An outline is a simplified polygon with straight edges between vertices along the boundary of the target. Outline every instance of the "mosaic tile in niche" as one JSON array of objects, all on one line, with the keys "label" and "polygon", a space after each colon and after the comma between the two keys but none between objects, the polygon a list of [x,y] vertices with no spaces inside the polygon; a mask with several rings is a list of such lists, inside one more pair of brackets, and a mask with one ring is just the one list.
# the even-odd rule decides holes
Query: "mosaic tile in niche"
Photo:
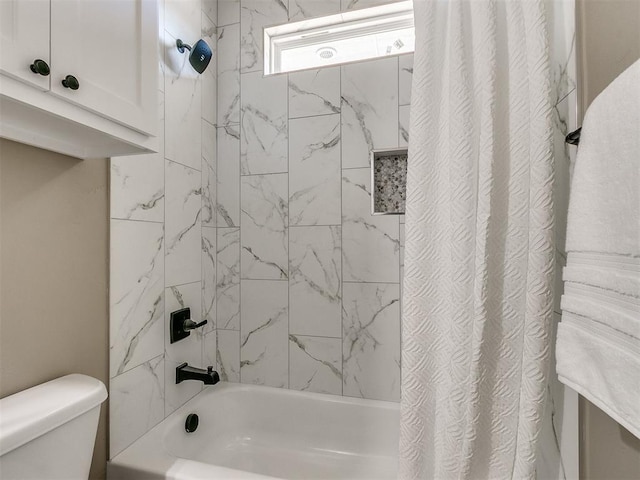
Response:
[{"label": "mosaic tile in niche", "polygon": [[407,150],[379,152],[373,152],[372,170],[373,169],[372,181],[373,201],[373,213],[398,214],[404,213],[405,208],[406,190],[407,160]]}]

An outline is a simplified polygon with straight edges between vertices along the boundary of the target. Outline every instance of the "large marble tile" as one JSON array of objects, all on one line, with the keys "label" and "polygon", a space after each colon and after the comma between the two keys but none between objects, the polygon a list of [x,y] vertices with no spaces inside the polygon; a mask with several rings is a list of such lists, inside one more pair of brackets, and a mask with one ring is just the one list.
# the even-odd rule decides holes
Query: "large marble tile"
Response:
[{"label": "large marble tile", "polygon": [[204,120],[202,122],[202,161],[201,165],[202,181],[202,205],[201,222],[203,226],[215,227],[217,222],[216,204],[217,174],[216,176],[217,164],[216,158],[217,152],[216,140],[217,134],[215,126]]},{"label": "large marble tile", "polygon": [[222,381],[240,383],[240,331],[230,330],[217,330],[217,351],[216,356],[217,370]]},{"label": "large marble tile", "polygon": [[217,302],[217,325],[219,329],[240,330],[240,230],[236,228],[218,228],[217,233],[217,284],[216,288]]},{"label": "large marble tile", "polygon": [[259,175],[242,177],[241,188],[242,195],[241,242],[242,246],[241,261],[241,277],[249,279],[288,279],[288,255],[287,250],[288,242],[287,233],[288,227],[287,174],[275,174],[273,175]]},{"label": "large marble tile", "polygon": [[290,300],[290,322],[289,331],[294,334],[333,337],[341,337],[341,235],[339,226],[317,226],[315,227],[291,227],[289,233],[290,265],[289,296]]},{"label": "large marble tile", "polygon": [[216,206],[218,227],[240,227],[240,136],[238,125],[228,125],[217,129],[217,201]]},{"label": "large marble tile", "polygon": [[[538,448],[536,462],[536,478],[542,480],[566,480],[579,478],[578,469],[579,424],[578,415],[578,396],[576,392],[560,383],[552,366],[546,394],[546,402],[541,432],[538,441]],[[550,344],[555,345],[557,326],[561,318],[560,313],[554,313],[553,326]],[[555,366],[555,350],[552,348],[550,363]]]},{"label": "large marble tile", "polygon": [[263,28],[269,26],[286,23],[288,20],[288,2],[281,0],[241,0],[240,25],[241,23],[241,72],[248,72],[261,71],[263,68]]},{"label": "large marble tile", "polygon": [[[565,242],[570,183],[577,148],[564,143],[564,136],[577,128],[576,56],[575,33],[575,9],[574,0],[565,0],[553,1],[548,0],[547,5],[550,15],[549,28],[550,38],[551,76],[554,107],[554,145],[555,167],[554,202],[556,211],[555,224],[556,271],[554,291],[554,329],[551,344],[555,344],[555,327],[560,319],[560,300],[563,289],[561,273],[566,261]],[[550,373],[542,431],[540,435],[536,467],[537,479],[571,479],[578,478],[579,460],[578,448],[579,441],[578,394],[559,382],[553,368]],[[555,357],[551,358],[551,364],[555,365]]]},{"label": "large marble tile", "polygon": [[297,390],[340,395],[342,394],[342,363],[341,359],[342,351],[341,338],[325,338],[304,336],[289,334],[290,375],[289,388]]},{"label": "large marble tile", "polygon": [[241,288],[242,292],[241,319],[241,382],[278,387],[288,387],[288,342],[287,338],[288,316],[288,283],[283,281],[242,280]]},{"label": "large marble tile", "polygon": [[205,333],[202,344],[203,349],[202,353],[203,369],[211,365],[215,371],[218,371],[217,366],[217,330]]},{"label": "large marble tile", "polygon": [[278,76],[264,77],[261,71],[241,75],[241,169],[242,175],[287,172],[288,123],[287,114],[287,76]]},{"label": "large marble tile", "polygon": [[550,392],[550,386],[548,386],[545,399],[546,403],[542,426],[538,440],[538,445],[536,459],[536,479],[543,480],[568,480],[563,466],[560,451],[560,442],[555,430],[554,419],[557,414],[553,398]]},{"label": "large marble tile", "polygon": [[137,158],[125,157],[115,157],[111,159],[111,165],[110,188],[111,218],[157,222],[164,222],[164,158],[155,154],[137,156]]},{"label": "large marble tile", "polygon": [[398,57],[393,57],[341,66],[342,102],[342,150],[343,168],[365,167],[369,165],[370,150],[396,147],[398,143],[397,133],[398,125]]},{"label": "large marble tile", "polygon": [[345,283],[343,289],[343,395],[391,401],[399,401],[400,395],[400,329],[399,284],[354,284]]},{"label": "large marble tile", "polygon": [[370,188],[371,176],[369,168],[343,170],[342,204],[343,208],[343,281],[368,282],[386,282],[395,283],[399,282],[399,220],[397,215],[379,215],[375,216],[371,214],[371,205]]},{"label": "large marble tile", "polygon": [[[543,480],[571,480],[579,478],[578,449],[579,442],[578,397],[577,393],[560,383],[553,372],[547,389],[545,413],[538,443],[538,448],[536,460],[536,479]],[[558,390],[554,391],[553,385],[557,385]]]},{"label": "large marble tile", "polygon": [[201,0],[165,0],[165,22],[164,29],[168,32],[175,38],[180,38],[187,43],[191,43],[190,40],[199,34],[201,25]]},{"label": "large marble tile", "polygon": [[221,126],[240,122],[240,71],[239,66],[240,44],[240,24],[236,23],[222,27],[218,27],[218,34],[217,51],[219,54],[217,62],[218,74],[217,85],[218,89],[217,96],[217,125]]},{"label": "large marble tile", "polygon": [[164,92],[158,91],[158,112],[159,118],[158,131],[160,152],[152,154],[120,157],[111,158],[110,195],[110,212],[112,218],[158,222],[164,222]]},{"label": "large marble tile", "polygon": [[293,118],[340,113],[340,67],[328,67],[321,69],[297,72],[288,74],[289,118]]},{"label": "large marble tile", "polygon": [[[202,75],[202,88],[201,102],[202,100],[201,112],[202,118],[209,122],[210,124],[215,125],[217,118],[216,106],[217,102],[217,63],[218,59],[217,40],[217,29],[214,20],[210,18],[203,9],[202,22],[201,37],[208,45],[212,49],[213,55],[207,68]],[[216,1],[210,0],[215,6]],[[203,2],[203,8],[204,8],[207,2]]]},{"label": "large marble tile", "polygon": [[203,338],[202,328],[192,331],[190,336],[172,344],[171,345],[169,332],[170,324],[170,312],[189,307],[191,311],[191,317],[193,321],[200,322],[202,318],[201,303],[201,282],[197,282],[188,284],[166,288],[165,295],[165,415],[168,415],[181,406],[188,400],[201,391],[203,383],[189,380],[176,385],[175,378],[175,368],[182,363],[188,362],[190,366],[202,368]]},{"label": "large marble tile", "polygon": [[241,22],[240,21],[240,0],[218,0],[218,25],[223,26]]},{"label": "large marble tile", "polygon": [[409,140],[410,116],[410,105],[399,106],[399,113],[398,136],[398,143],[399,147],[407,147]]},{"label": "large marble tile", "polygon": [[566,254],[566,233],[567,217],[569,201],[570,181],[572,170],[571,156],[578,148],[565,142],[566,135],[576,129],[575,111],[577,99],[575,90],[554,107],[553,115],[554,129],[555,181],[554,187],[555,221],[555,245],[560,253]]},{"label": "large marble tile", "polygon": [[575,8],[575,0],[548,0],[549,24],[550,48],[551,78],[552,83],[554,104],[560,101],[576,88],[577,84],[576,61]]},{"label": "large marble tile", "polygon": [[215,329],[217,324],[216,312],[217,310],[216,300],[217,280],[217,228],[202,227],[202,318],[209,321],[204,330],[209,331]]},{"label": "large marble tile", "polygon": [[413,77],[413,68],[414,54],[406,54],[398,57],[399,67],[399,106],[410,105],[411,93],[411,89]]},{"label": "large marble tile", "polygon": [[213,25],[218,25],[218,0],[201,0],[201,7],[203,15],[207,16]]},{"label": "large marble tile", "polygon": [[560,304],[564,286],[562,279],[562,270],[566,264],[566,233],[570,185],[573,167],[572,159],[575,155],[577,148],[568,144],[564,140],[567,134],[576,128],[576,114],[577,92],[574,90],[554,107],[553,115],[554,127],[554,138],[555,171],[554,190],[555,222],[555,247],[556,269],[554,281],[554,311],[561,312]]},{"label": "large marble tile", "polygon": [[339,225],[341,221],[340,201],[341,183],[340,130],[340,115],[335,115],[295,119],[290,121],[289,158],[289,201],[290,225]]},{"label": "large marble tile", "polygon": [[201,203],[201,172],[192,169],[167,160],[165,165],[166,191],[166,220],[165,224],[166,234],[165,257],[165,285],[169,286],[201,281],[201,225],[200,221]]},{"label": "large marble tile", "polygon": [[114,457],[157,424],[164,419],[164,365],[163,356],[160,355],[110,380],[109,402],[110,458]]},{"label": "large marble tile", "polygon": [[164,93],[165,56],[164,33],[165,11],[165,0],[157,0],[158,10],[158,32],[160,40],[157,46],[158,64],[158,68],[157,72],[158,76],[158,89]]},{"label": "large marble tile", "polygon": [[[539,438],[536,466],[536,478],[541,479],[571,479],[578,478],[578,435],[579,429],[577,393],[560,383],[553,367],[550,372],[542,430]],[[562,280],[562,269],[566,264],[565,242],[570,180],[572,171],[572,160],[575,156],[576,147],[568,145],[563,141],[566,134],[576,128],[576,104],[578,99],[574,90],[560,101],[554,108],[554,144],[555,166],[554,203],[556,208],[555,225],[556,270],[554,290],[554,326],[551,344],[555,344],[555,329],[560,319],[560,301],[564,286]],[[555,353],[552,348],[551,365],[555,364]]]},{"label": "large marble tile", "polygon": [[[568,479],[574,479],[579,478],[579,429],[580,422],[578,402],[579,402],[579,396],[577,392],[565,386],[556,379],[552,383],[551,394],[554,398],[555,408],[555,413],[553,417],[555,432],[561,432],[559,436],[560,454],[562,461],[562,465]],[[561,391],[562,395],[557,394]]]},{"label": "large marble tile", "polygon": [[292,22],[310,18],[335,14],[340,12],[340,0],[289,0],[289,21]]},{"label": "large marble tile", "polygon": [[[165,74],[165,111],[171,113],[165,117],[165,158],[169,159],[198,170],[201,168],[201,114],[202,108],[201,101],[201,77],[190,65],[187,54],[180,54],[175,46],[175,38],[166,33],[165,38],[166,58],[167,58]],[[198,28],[194,33],[200,36],[200,17],[198,17]]]},{"label": "large marble tile", "polygon": [[163,350],[164,331],[162,317],[164,309],[163,283],[164,273],[164,245],[163,224],[122,220],[111,220],[110,240],[110,377],[114,377],[161,354]]}]

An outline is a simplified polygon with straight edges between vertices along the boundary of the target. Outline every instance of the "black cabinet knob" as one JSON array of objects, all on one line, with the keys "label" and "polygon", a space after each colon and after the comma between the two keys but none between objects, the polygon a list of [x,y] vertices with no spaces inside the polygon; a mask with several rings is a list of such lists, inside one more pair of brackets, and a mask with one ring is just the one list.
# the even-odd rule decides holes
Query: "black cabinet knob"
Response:
[{"label": "black cabinet knob", "polygon": [[44,76],[48,76],[50,73],[50,69],[48,65],[44,60],[40,59],[36,59],[30,66],[31,71],[34,73]]},{"label": "black cabinet knob", "polygon": [[62,81],[62,85],[66,88],[68,88],[72,90],[77,90],[79,87],[79,83],[77,79],[77,78],[72,75],[67,75]]}]

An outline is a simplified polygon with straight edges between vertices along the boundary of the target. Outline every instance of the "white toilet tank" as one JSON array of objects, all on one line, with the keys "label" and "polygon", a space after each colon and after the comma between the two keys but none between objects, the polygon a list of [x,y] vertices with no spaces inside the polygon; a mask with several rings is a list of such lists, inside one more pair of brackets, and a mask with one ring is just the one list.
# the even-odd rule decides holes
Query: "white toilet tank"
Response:
[{"label": "white toilet tank", "polygon": [[0,399],[0,480],[25,479],[58,479],[71,480],[88,478],[99,418],[100,405],[107,397],[107,392],[103,383],[96,379],[85,375],[71,374]]}]

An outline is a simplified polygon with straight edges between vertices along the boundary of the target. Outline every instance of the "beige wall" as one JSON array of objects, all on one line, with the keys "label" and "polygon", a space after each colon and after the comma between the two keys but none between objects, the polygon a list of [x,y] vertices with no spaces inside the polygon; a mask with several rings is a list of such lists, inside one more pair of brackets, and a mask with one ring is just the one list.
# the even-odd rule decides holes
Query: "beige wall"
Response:
[{"label": "beige wall", "polygon": [[577,60],[579,72],[578,85],[580,95],[579,102],[582,112],[601,91],[619,74],[640,57],[640,0],[577,0],[576,8],[577,22]]},{"label": "beige wall", "polygon": [[[83,161],[0,139],[0,398],[29,387],[69,373],[83,373],[98,378],[108,385],[108,167],[108,160]],[[92,469],[91,478],[104,478],[107,440],[107,403],[103,407]]]},{"label": "beige wall", "polygon": [[[578,88],[580,93],[579,101],[581,113],[601,91],[623,70],[640,57],[640,0],[578,0],[577,5]],[[581,397],[580,407],[581,435],[580,462],[581,478],[592,480],[640,479],[640,440],[632,435],[599,409]]]}]

